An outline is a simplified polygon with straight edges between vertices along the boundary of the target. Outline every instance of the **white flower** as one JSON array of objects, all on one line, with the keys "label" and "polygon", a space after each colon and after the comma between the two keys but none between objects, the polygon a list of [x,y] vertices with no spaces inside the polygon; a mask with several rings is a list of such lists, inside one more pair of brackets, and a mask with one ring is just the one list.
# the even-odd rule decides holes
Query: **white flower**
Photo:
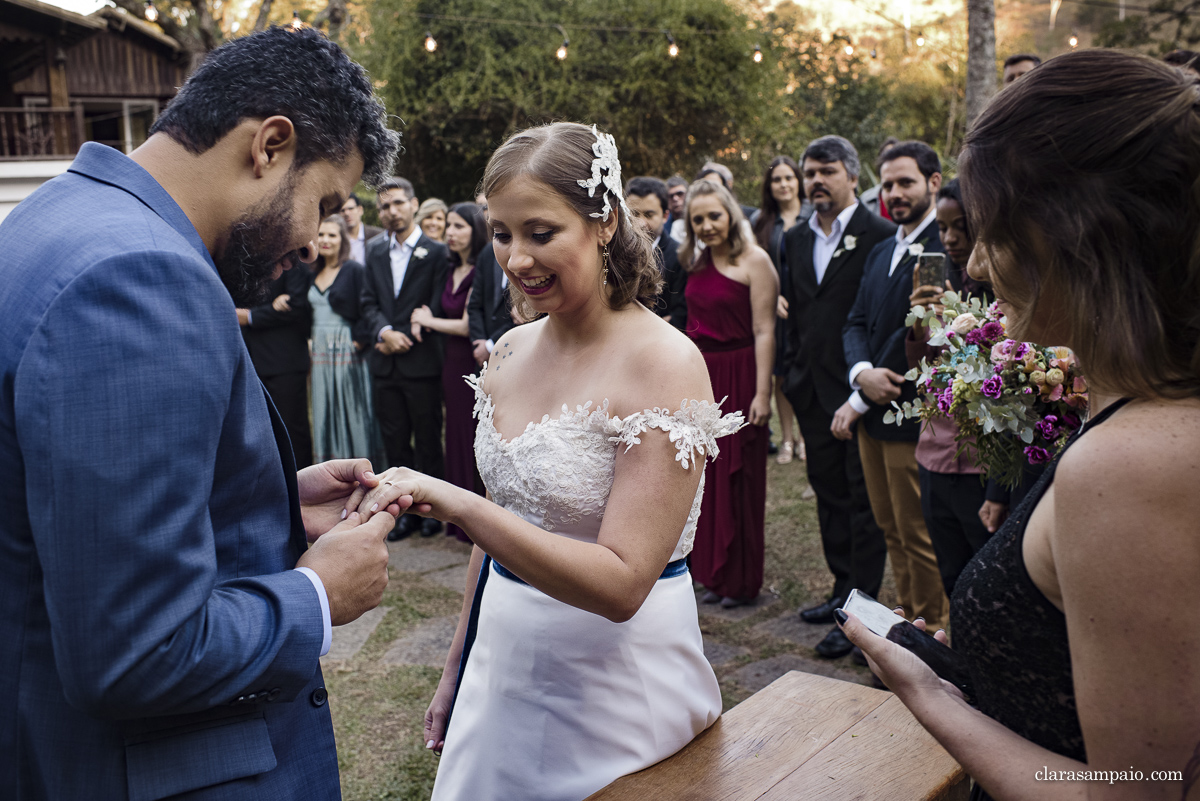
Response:
[{"label": "white flower", "polygon": [[914,257],[918,257],[922,254],[924,250],[924,246],[920,243],[914,243],[909,246],[907,251],[909,255]]},{"label": "white flower", "polygon": [[597,141],[592,146],[594,157],[591,167],[591,178],[577,181],[578,185],[588,190],[588,196],[593,197],[597,187],[603,184],[604,190],[602,195],[604,202],[602,213],[591,213],[591,217],[607,221],[612,207],[608,196],[610,192],[618,201],[626,217],[633,218],[624,200],[620,165],[617,147],[611,134],[600,133],[594,124],[592,129]]},{"label": "white flower", "polygon": [[414,257],[419,258],[417,259],[424,258],[428,254],[428,250],[423,247],[419,247],[414,250]]},{"label": "white flower", "polygon": [[965,334],[981,325],[980,320],[973,314],[968,312],[957,316],[953,321],[947,324],[948,329],[961,336],[965,336]]},{"label": "white flower", "polygon": [[857,244],[857,237],[850,235],[846,235],[843,239],[844,250],[851,251],[855,249]]}]

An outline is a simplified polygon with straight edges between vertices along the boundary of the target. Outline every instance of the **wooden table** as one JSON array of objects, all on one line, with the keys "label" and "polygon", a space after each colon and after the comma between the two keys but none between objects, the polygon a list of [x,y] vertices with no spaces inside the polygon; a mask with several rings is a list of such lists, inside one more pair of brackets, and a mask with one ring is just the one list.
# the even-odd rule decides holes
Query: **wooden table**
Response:
[{"label": "wooden table", "polygon": [[956,761],[931,737],[892,693],[793,670],[723,715],[716,723],[677,754],[641,772],[620,778],[585,801],[844,801],[877,799],[891,801],[966,801],[970,782]]}]

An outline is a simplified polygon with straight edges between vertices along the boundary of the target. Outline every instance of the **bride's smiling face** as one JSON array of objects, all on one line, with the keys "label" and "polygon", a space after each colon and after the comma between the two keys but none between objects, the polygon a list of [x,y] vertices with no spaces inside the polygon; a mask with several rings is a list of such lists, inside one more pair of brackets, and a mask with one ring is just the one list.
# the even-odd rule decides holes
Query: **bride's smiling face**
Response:
[{"label": "bride's smiling face", "polygon": [[[615,226],[586,222],[576,210],[549,185],[530,176],[518,176],[488,197],[488,216],[494,230],[493,240],[496,259],[513,283],[524,292],[535,311],[541,313],[570,311],[600,297],[603,285],[601,247],[611,239]],[[614,224],[617,216],[613,213],[609,222]]]}]

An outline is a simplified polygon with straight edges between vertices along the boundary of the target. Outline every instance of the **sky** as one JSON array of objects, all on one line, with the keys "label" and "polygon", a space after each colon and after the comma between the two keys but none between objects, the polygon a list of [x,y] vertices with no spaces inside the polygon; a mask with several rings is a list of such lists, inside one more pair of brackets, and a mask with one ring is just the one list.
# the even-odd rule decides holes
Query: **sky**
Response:
[{"label": "sky", "polygon": [[40,0],[43,2],[77,13],[86,15],[95,11],[105,4],[102,0]]}]

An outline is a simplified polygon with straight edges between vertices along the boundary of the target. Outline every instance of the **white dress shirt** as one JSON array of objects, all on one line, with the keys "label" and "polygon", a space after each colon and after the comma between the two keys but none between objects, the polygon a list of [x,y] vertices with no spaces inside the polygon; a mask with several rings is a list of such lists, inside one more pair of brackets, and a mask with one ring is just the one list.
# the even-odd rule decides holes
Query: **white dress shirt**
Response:
[{"label": "white dress shirt", "polygon": [[321,608],[323,627],[323,640],[319,656],[325,656],[330,650],[332,639],[331,612],[326,591],[320,578],[312,569],[305,567],[294,568],[307,577],[312,584],[318,596]]},{"label": "white dress shirt", "polygon": [[812,214],[808,220],[809,226],[815,235],[812,255],[817,285],[821,283],[849,221],[860,204],[856,201],[839,213],[831,225],[830,235],[826,236],[822,229],[816,213]]},{"label": "white dress shirt", "polygon": [[398,296],[403,284],[412,255],[421,236],[422,232],[419,226],[414,226],[412,233],[402,242],[397,242],[397,235],[393,233],[388,234],[390,266],[393,278],[393,297]]},{"label": "white dress shirt", "polygon": [[357,236],[350,237],[350,258],[360,264],[365,264],[365,224],[360,223]]},{"label": "white dress shirt", "polygon": [[[898,228],[895,235],[895,243],[888,275],[892,275],[911,245],[917,241],[928,227],[936,218],[936,207],[932,205],[926,215],[914,230],[906,236],[903,232],[903,227]],[[861,361],[852,366],[849,373],[850,386],[854,391],[849,398],[849,402],[854,409],[861,414],[866,413],[870,407],[868,403],[861,395],[861,386],[857,381],[858,375],[865,370],[873,368],[873,363],[868,361]]]},{"label": "white dress shirt", "polygon": [[[393,297],[398,296],[403,284],[409,264],[417,243],[423,233],[419,226],[414,226],[413,231],[405,241],[397,243],[397,235],[389,231],[388,236],[390,265],[393,279]],[[390,324],[381,328],[377,334],[377,341],[382,341],[382,334],[394,328]]]}]

